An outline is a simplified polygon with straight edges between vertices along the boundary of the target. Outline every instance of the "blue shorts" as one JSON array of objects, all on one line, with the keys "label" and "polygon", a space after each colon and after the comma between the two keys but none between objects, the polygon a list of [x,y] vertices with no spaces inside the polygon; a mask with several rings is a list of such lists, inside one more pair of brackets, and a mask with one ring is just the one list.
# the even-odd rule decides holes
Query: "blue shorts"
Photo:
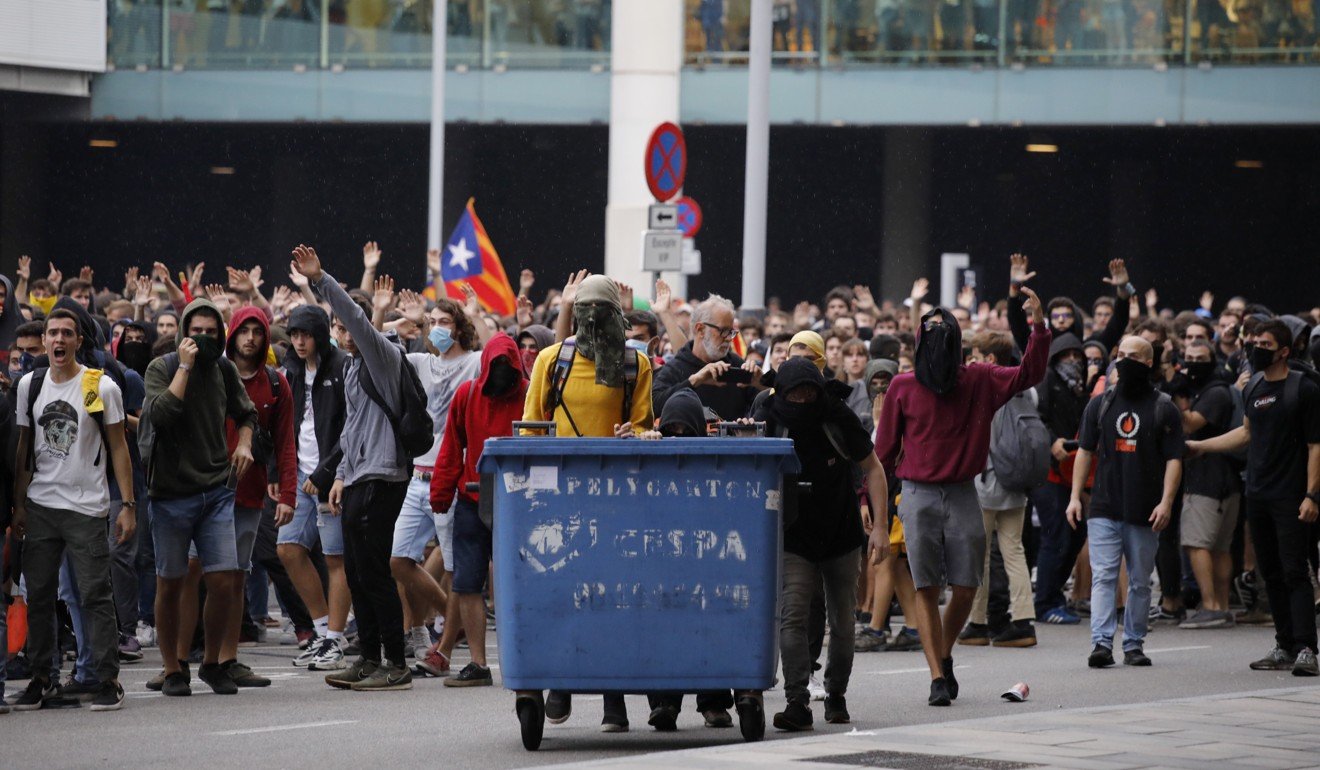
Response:
[{"label": "blue shorts", "polygon": [[[263,511],[260,509],[243,507],[234,505],[235,538],[236,552],[239,569],[250,573],[252,564],[251,560]],[[198,559],[199,555],[195,541],[189,548],[189,560]]]},{"label": "blue shorts", "polygon": [[237,571],[239,567],[235,532],[234,493],[222,484],[200,493],[182,498],[151,500],[151,524],[156,556],[156,571],[159,578],[174,579],[184,577],[188,570],[189,544],[196,543],[203,572]]},{"label": "blue shorts", "polygon": [[308,478],[299,472],[293,520],[279,528],[277,536],[277,545],[296,544],[311,552],[320,540],[323,554],[329,556],[341,556],[343,552],[342,529],[339,518],[319,503],[316,497],[303,491],[302,486]]},{"label": "blue shorts", "polygon": [[480,594],[485,584],[492,555],[492,533],[480,519],[477,503],[458,497],[454,507],[454,569],[453,590],[459,594]]},{"label": "blue shorts", "polygon": [[414,476],[409,482],[405,498],[394,527],[393,540],[391,551],[391,558],[408,558],[420,564],[424,561],[425,547],[437,533],[436,517],[431,508],[429,498],[430,481],[425,481]]}]

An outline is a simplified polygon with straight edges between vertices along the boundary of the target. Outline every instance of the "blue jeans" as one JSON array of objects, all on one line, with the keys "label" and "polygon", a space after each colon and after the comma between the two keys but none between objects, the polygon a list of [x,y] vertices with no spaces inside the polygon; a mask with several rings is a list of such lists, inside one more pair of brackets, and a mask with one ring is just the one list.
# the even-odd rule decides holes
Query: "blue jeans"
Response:
[{"label": "blue jeans", "polygon": [[155,546],[157,576],[167,579],[183,578],[187,573],[190,546],[196,544],[204,573],[240,570],[235,533],[234,504],[235,493],[221,484],[188,497],[152,500],[152,533]]},{"label": "blue jeans", "polygon": [[1040,538],[1037,562],[1037,576],[1035,598],[1035,616],[1040,619],[1051,609],[1066,606],[1062,590],[1086,539],[1086,530],[1080,526],[1074,530],[1066,521],[1066,509],[1070,496],[1070,487],[1049,482],[1028,493],[1040,525]]},{"label": "blue jeans", "polygon": [[1102,645],[1112,650],[1116,623],[1116,590],[1121,560],[1126,561],[1128,573],[1128,590],[1125,608],[1123,651],[1142,649],[1148,626],[1148,614],[1151,604],[1150,580],[1158,547],[1158,535],[1148,526],[1127,524],[1114,520],[1095,517],[1087,521],[1092,571],[1091,614],[1091,640],[1093,645]]}]

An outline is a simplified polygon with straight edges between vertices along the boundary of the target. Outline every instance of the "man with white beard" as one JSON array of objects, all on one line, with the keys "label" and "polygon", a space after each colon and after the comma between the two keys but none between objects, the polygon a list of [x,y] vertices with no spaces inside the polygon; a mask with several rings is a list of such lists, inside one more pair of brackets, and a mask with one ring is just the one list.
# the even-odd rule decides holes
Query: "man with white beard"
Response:
[{"label": "man with white beard", "polygon": [[668,398],[679,390],[689,388],[695,391],[703,406],[712,409],[723,420],[734,420],[746,416],[760,387],[761,372],[758,366],[748,364],[732,350],[732,341],[737,334],[734,305],[728,300],[712,293],[695,308],[692,317],[692,341],[678,351],[670,362],[656,371],[652,393],[655,412],[661,413]]}]

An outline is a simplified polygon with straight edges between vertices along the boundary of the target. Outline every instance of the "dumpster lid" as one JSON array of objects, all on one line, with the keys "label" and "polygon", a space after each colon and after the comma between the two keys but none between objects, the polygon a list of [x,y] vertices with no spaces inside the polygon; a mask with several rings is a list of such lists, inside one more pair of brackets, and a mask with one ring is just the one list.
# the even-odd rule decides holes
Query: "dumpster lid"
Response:
[{"label": "dumpster lid", "polygon": [[715,456],[736,457],[760,456],[778,458],[780,472],[787,474],[800,472],[800,466],[790,439],[775,438],[668,438],[657,440],[598,438],[502,437],[485,441],[479,470],[484,473],[495,472],[494,457],[549,458],[595,456],[638,457],[678,457]]}]

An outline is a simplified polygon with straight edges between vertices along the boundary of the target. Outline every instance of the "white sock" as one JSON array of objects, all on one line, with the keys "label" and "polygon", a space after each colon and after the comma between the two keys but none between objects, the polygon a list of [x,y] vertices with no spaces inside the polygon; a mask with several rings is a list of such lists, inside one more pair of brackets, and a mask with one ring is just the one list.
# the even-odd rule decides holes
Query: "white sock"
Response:
[{"label": "white sock", "polygon": [[425,637],[429,647],[429,634],[424,626],[418,626],[411,629],[411,632],[413,636],[419,639]]},{"label": "white sock", "polygon": [[326,637],[329,632],[328,626],[329,616],[327,615],[313,620],[316,635],[320,637]]},{"label": "white sock", "polygon": [[342,641],[346,639],[344,632],[342,631],[327,630],[326,635],[328,638],[333,640],[337,639]]}]

